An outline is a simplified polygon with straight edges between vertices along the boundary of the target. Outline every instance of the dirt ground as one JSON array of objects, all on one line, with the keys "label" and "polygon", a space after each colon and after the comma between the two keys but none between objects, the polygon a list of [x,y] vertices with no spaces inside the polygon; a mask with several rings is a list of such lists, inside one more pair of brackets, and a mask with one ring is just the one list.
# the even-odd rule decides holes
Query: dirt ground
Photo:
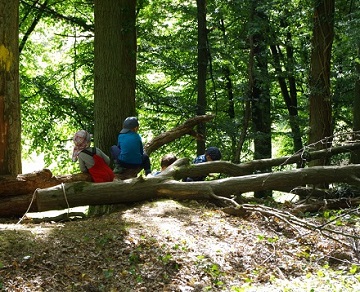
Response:
[{"label": "dirt ground", "polygon": [[[211,203],[194,201],[178,202],[170,200],[164,200],[127,206],[114,213],[94,218],[82,219],[61,223],[43,223],[35,224],[26,219],[21,224],[3,220],[0,225],[0,291],[162,291],[360,291],[360,265],[357,245],[359,240],[352,238],[346,238],[336,235],[336,239],[324,237],[321,233],[299,228],[273,218],[254,213],[245,218],[230,216]],[[333,224],[341,232],[359,233],[359,222],[352,217]],[[322,218],[316,218],[317,222],[321,222]]]}]

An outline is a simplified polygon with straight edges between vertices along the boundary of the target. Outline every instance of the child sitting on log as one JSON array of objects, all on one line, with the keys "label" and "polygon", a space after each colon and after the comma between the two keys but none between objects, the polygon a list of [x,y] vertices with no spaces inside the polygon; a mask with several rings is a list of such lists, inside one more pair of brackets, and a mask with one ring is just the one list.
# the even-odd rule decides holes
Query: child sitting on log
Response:
[{"label": "child sitting on log", "polygon": [[91,141],[91,136],[88,132],[84,130],[79,130],[74,136],[73,141],[75,145],[73,150],[72,159],[75,163],[78,159],[81,172],[85,173],[89,173],[94,183],[95,182],[111,182],[114,178],[114,174],[112,170],[109,166],[110,162],[110,158],[102,151],[96,147],[90,147]]},{"label": "child sitting on log", "polygon": [[177,160],[177,158],[174,154],[170,153],[163,156],[160,163],[161,169],[161,170],[156,172],[153,174],[154,176],[158,175],[162,172],[173,163]]},{"label": "child sitting on log", "polygon": [[114,164],[115,164],[114,173],[120,173],[127,169],[134,169],[139,168],[144,169],[145,175],[149,175],[151,172],[151,166],[149,157],[143,150],[143,145],[141,137],[138,133],[139,125],[138,119],[135,117],[127,117],[123,123],[123,127],[118,136],[118,144],[111,147],[111,156],[115,159]]},{"label": "child sitting on log", "polygon": [[[213,147],[208,147],[205,152],[205,154],[199,156],[194,159],[193,164],[197,164],[206,162],[211,161],[216,161],[221,160],[222,155],[221,154],[220,150],[216,147],[211,146]],[[206,178],[206,176],[203,176],[199,177],[188,177],[184,179],[185,182],[200,181],[204,181]]]}]

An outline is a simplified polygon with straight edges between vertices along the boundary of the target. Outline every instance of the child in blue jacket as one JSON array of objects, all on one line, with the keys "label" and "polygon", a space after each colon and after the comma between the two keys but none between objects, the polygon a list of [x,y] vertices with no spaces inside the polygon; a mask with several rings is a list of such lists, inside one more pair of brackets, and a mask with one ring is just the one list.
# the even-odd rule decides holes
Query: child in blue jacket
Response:
[{"label": "child in blue jacket", "polygon": [[[217,147],[213,147],[212,145],[212,147],[208,147],[205,152],[205,154],[199,156],[194,159],[193,164],[197,164],[206,162],[211,161],[216,161],[221,160],[222,154],[221,156],[221,152]],[[203,181],[206,179],[206,175],[205,177],[188,177],[183,180],[187,182],[196,181]]]},{"label": "child in blue jacket", "polygon": [[139,125],[138,119],[135,117],[127,117],[123,123],[123,127],[118,136],[118,141],[117,146],[113,146],[111,150],[113,158],[115,156],[115,164],[114,173],[118,173],[124,171],[122,170],[128,168],[132,169],[140,167],[144,169],[146,175],[151,174],[151,166],[149,157],[143,150],[143,145],[141,137],[138,133]]}]

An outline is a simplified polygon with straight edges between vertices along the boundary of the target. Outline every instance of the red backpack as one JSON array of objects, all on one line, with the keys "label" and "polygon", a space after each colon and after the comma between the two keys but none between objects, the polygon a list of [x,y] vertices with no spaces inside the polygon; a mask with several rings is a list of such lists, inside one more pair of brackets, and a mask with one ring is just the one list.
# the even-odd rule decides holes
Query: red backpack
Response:
[{"label": "red backpack", "polygon": [[94,161],[94,166],[88,169],[93,181],[98,183],[101,182],[112,182],[115,176],[112,170],[105,162],[103,158],[96,154],[96,149],[97,148],[93,147],[91,152],[87,150],[85,150],[81,151],[93,157]]}]

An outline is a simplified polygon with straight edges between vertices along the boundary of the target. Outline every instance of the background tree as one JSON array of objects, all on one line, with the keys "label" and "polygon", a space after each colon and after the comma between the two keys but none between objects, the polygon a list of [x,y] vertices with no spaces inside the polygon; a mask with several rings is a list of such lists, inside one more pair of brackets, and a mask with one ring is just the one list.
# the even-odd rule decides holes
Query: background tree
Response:
[{"label": "background tree", "polygon": [[[117,144],[117,137],[122,127],[122,122],[126,117],[135,115],[136,51],[135,6],[137,1],[127,0],[115,0],[109,1],[105,0],[96,0],[94,8],[95,19],[94,60],[94,121],[95,145],[110,155],[109,150],[112,144]],[[105,205],[106,206],[91,206],[88,212],[92,215],[107,212],[114,207]]]},{"label": "background tree", "polygon": [[[358,78],[355,82],[354,98],[353,115],[353,129],[356,133],[360,131],[360,62],[356,63],[358,64],[355,64],[356,71],[359,77]],[[360,163],[360,151],[354,151],[352,154],[351,158],[351,162],[354,163]],[[357,46],[358,59],[360,59],[360,40]],[[356,141],[360,139],[359,132],[355,137]]]},{"label": "background tree", "polygon": [[[310,68],[310,78],[309,82],[310,90],[310,112],[309,144],[316,143],[315,148],[320,149],[331,146],[331,137],[333,132],[332,117],[332,110],[330,82],[331,53],[334,34],[334,22],[335,0],[316,0],[314,3],[314,18],[312,42],[312,48]],[[312,165],[324,165],[329,162],[323,160],[313,161]],[[317,142],[325,138],[329,138],[321,143]]]},{"label": "background tree", "polygon": [[[197,77],[198,81],[197,92],[197,115],[202,115],[206,114],[207,101],[206,92],[207,75],[208,57],[207,38],[206,15],[206,0],[197,0],[197,11],[198,33],[198,72]],[[206,133],[206,124],[200,124],[197,128],[198,133],[205,138],[197,141],[197,155],[201,155],[205,153],[205,149],[206,147],[205,143]]]},{"label": "background tree", "polygon": [[[250,82],[252,113],[252,133],[254,141],[254,159],[270,158],[272,154],[271,151],[271,128],[270,105],[270,94],[269,85],[270,81],[268,73],[268,43],[266,37],[268,33],[268,19],[266,14],[259,9],[260,3],[259,1],[252,1],[250,15],[250,36],[249,40],[250,54],[251,61],[250,62],[253,66],[250,70],[250,74],[249,78]],[[255,194],[258,197],[262,197],[272,195],[270,193],[259,192]]]},{"label": "background tree", "polygon": [[0,2],[0,174],[17,174],[22,172],[21,163],[21,131],[20,108],[19,83],[19,32],[18,28],[19,22],[19,0],[10,1],[2,0]]},{"label": "background tree", "polygon": [[[360,46],[359,29],[355,29],[355,27],[359,28],[360,18],[360,2],[352,1],[349,6],[345,5],[342,6],[344,11],[343,14],[346,21],[342,23],[344,28],[342,31],[347,32],[343,34],[338,43],[345,46],[341,52],[341,56],[349,60],[349,61],[342,65],[346,68],[340,71],[339,78],[341,78],[343,86],[342,92],[345,92],[340,96],[346,96],[345,93],[349,93],[350,97],[344,100],[344,103],[349,103],[353,98],[353,112],[352,110],[353,118],[353,130],[358,133],[353,137],[356,141],[360,139],[359,130],[360,132],[360,58]],[[351,163],[360,163],[360,151],[353,151],[351,154]],[[349,75],[345,73],[353,70],[345,70],[348,68],[354,68],[355,75]],[[353,52],[352,56],[343,52]],[[340,109],[343,100],[339,100]],[[354,84],[354,90],[352,90],[351,84]],[[349,41],[345,41],[349,35]],[[345,116],[344,115],[341,111],[341,116]],[[350,82],[346,79],[350,78]],[[353,50],[354,47],[358,49]]]}]

